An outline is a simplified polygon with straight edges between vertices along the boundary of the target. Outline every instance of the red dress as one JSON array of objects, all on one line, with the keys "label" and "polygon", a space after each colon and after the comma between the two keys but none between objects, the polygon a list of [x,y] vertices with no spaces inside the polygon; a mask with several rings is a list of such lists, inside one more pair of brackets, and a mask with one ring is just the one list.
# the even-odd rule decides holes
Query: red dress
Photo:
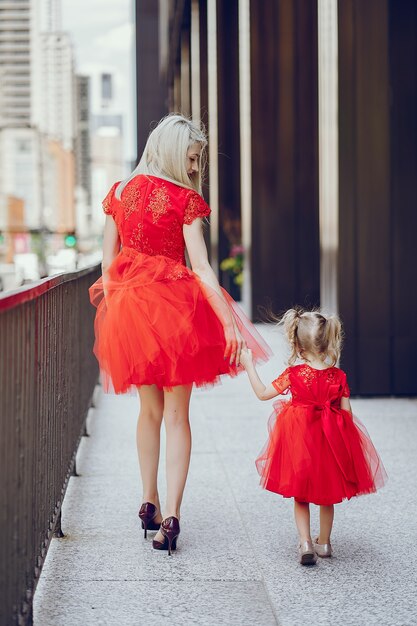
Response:
[{"label": "red dress", "polygon": [[364,426],[349,412],[340,408],[341,398],[350,395],[345,373],[337,367],[319,370],[304,364],[287,368],[272,384],[280,394],[291,392],[292,400],[274,402],[274,410],[269,423],[269,440],[256,462],[262,485],[267,490],[302,501],[323,505],[330,505],[355,496],[374,492],[386,482],[386,472]]},{"label": "red dress", "polygon": [[198,386],[212,384],[223,374],[235,375],[242,370],[224,359],[225,343],[222,321],[232,312],[239,329],[258,360],[266,360],[272,352],[251,323],[238,308],[227,293],[223,291],[229,305],[185,266],[183,225],[192,223],[195,218],[210,215],[209,207],[197,192],[153,176],[138,175],[126,185],[119,200],[114,196],[118,183],[114,184],[103,203],[105,213],[114,217],[122,247],[109,269],[104,283],[105,297],[101,277],[90,289],[91,302],[97,307],[95,323],[96,340],[94,350],[99,362],[105,389],[123,393],[135,386],[156,384],[160,389],[194,383]]}]

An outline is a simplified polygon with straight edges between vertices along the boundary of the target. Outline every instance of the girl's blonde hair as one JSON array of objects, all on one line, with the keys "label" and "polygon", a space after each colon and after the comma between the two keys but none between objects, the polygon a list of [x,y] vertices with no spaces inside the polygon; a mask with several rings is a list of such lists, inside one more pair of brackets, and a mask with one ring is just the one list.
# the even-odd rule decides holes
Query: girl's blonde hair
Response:
[{"label": "girl's blonde hair", "polygon": [[289,365],[293,365],[299,356],[307,360],[305,354],[315,354],[324,360],[329,360],[332,366],[336,365],[340,357],[342,342],[342,328],[340,319],[335,315],[328,316],[318,310],[310,311],[305,311],[300,308],[288,310],[283,316],[279,322],[283,327],[290,345],[291,353],[288,361]]},{"label": "girl's blonde hair", "polygon": [[[120,199],[121,194],[124,188],[130,180],[139,174],[151,175],[159,177],[189,189],[193,189],[202,194],[202,182],[205,166],[205,149],[207,141],[204,131],[197,126],[192,120],[180,114],[172,113],[161,119],[157,126],[150,133],[141,158],[137,166],[127,179],[123,180],[118,186],[116,192],[116,197]],[[201,147],[199,170],[191,177],[187,174],[186,159],[187,151],[195,143],[199,143]]]}]

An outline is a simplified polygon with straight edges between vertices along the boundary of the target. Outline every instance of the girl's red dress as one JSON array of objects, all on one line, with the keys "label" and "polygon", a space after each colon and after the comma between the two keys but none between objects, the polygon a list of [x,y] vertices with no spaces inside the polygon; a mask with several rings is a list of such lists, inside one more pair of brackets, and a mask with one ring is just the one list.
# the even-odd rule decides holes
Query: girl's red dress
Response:
[{"label": "girl's red dress", "polygon": [[386,473],[378,454],[364,426],[349,412],[341,408],[341,398],[350,396],[346,374],[335,366],[320,371],[305,364],[288,368],[272,383],[280,395],[291,391],[292,400],[274,402],[274,411],[269,422],[269,440],[256,462],[263,488],[287,497],[294,497],[299,501],[325,505],[335,504],[351,497],[374,492],[386,482]]},{"label": "girl's red dress", "polygon": [[94,349],[99,362],[105,389],[123,393],[135,386],[156,384],[160,389],[193,383],[198,386],[213,384],[224,374],[235,375],[241,370],[224,359],[225,343],[223,323],[231,311],[244,338],[258,360],[266,360],[270,354],[270,349],[250,322],[225,291],[226,305],[220,296],[201,281],[185,264],[183,224],[191,224],[196,218],[208,216],[211,210],[198,193],[154,176],[138,175],[127,184],[118,200],[114,194],[119,183],[114,184],[103,202],[104,212],[114,218],[121,241],[121,249],[108,271],[105,280],[101,278],[90,288],[90,299],[97,308],[95,323],[96,339]]}]

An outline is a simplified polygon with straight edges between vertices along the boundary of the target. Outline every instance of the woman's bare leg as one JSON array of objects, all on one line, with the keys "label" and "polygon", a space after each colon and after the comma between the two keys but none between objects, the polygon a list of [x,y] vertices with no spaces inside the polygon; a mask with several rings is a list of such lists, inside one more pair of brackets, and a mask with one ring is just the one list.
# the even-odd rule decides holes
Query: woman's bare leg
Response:
[{"label": "woman's bare leg", "polygon": [[330,543],[330,537],[332,529],[334,516],[334,505],[330,505],[326,506],[322,505],[320,508],[320,534],[318,539],[318,543],[323,545]]},{"label": "woman's bare leg", "polygon": [[[163,391],[153,385],[151,386],[141,386],[138,390],[140,398],[140,411],[137,426],[137,446],[143,489],[143,502],[151,502],[160,510],[157,480],[160,450],[160,430],[163,416],[164,400]],[[156,519],[159,522],[162,518],[160,513]]]},{"label": "woman's bare leg", "polygon": [[307,541],[311,541],[310,526],[310,513],[309,504],[305,502],[300,502],[294,499],[294,514],[295,520],[299,535],[300,543]]},{"label": "woman's bare leg", "polygon": [[[191,433],[189,421],[189,404],[192,389],[191,385],[174,387],[172,391],[164,391],[164,418],[166,430],[166,465],[167,487],[167,498],[164,513],[164,518],[172,516],[180,518],[180,509],[188,472],[191,452]],[[164,541],[160,531],[155,538],[158,541]]]}]

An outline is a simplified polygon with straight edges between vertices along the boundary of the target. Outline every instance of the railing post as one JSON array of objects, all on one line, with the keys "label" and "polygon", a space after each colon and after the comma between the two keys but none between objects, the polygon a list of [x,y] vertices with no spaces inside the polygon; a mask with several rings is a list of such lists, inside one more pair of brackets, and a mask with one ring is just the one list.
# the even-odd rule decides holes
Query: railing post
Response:
[{"label": "railing post", "polygon": [[53,537],[56,538],[62,538],[65,536],[62,530],[61,521],[62,523],[62,517],[61,510],[60,510],[57,518],[54,530]]},{"label": "railing post", "polygon": [[75,458],[73,463],[71,475],[73,477],[78,477],[81,475],[77,473],[76,463],[76,459]]}]

